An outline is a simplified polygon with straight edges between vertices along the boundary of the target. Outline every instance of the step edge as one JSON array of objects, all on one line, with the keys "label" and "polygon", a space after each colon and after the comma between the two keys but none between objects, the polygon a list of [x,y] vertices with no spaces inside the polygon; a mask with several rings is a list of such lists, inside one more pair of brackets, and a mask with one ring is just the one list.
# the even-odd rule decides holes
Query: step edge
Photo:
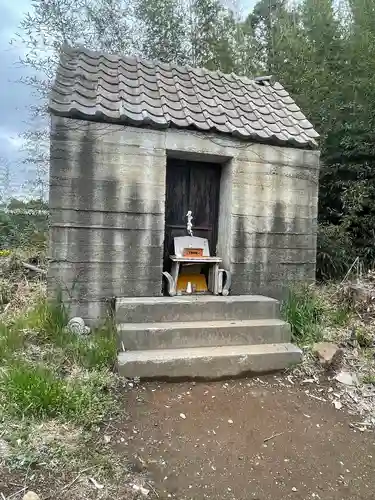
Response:
[{"label": "step edge", "polygon": [[198,328],[206,329],[233,328],[239,327],[250,328],[277,326],[283,327],[290,324],[282,319],[274,318],[264,318],[266,319],[242,320],[214,320],[211,322],[208,320],[204,321],[190,321],[176,322],[172,321],[168,322],[157,322],[153,323],[149,322],[143,323],[120,323],[116,325],[117,332],[136,331],[164,331],[180,329],[187,330]]},{"label": "step edge", "polygon": [[[163,352],[167,355],[165,362],[180,358],[186,358],[189,352],[195,354],[194,359],[205,358],[240,356],[251,355],[256,356],[261,355],[284,354],[286,353],[302,355],[302,350],[293,343],[280,343],[244,345],[206,347],[185,347],[169,349],[131,350],[133,351],[120,352],[118,355],[118,364],[121,365],[130,362],[159,362],[161,359],[157,357],[146,360],[145,356]],[[233,351],[226,353],[224,351]],[[142,358],[144,359],[137,359],[137,357]],[[200,351],[199,356],[197,352]]]},{"label": "step edge", "polygon": [[183,296],[165,297],[120,297],[116,298],[116,309],[118,305],[140,305],[144,304],[148,305],[153,304],[188,304],[196,302],[201,303],[209,302],[216,303],[224,302],[222,303],[245,302],[250,302],[255,303],[259,302],[272,303],[279,303],[279,300],[270,297],[259,295],[240,295],[234,296],[230,295],[226,297],[222,296],[204,295],[206,296],[188,297]]}]

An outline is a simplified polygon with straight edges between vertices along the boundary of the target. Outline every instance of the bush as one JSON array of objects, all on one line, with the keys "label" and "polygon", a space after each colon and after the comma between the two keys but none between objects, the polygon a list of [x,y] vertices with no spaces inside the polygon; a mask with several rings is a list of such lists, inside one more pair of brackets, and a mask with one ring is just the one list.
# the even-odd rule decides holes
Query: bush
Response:
[{"label": "bush", "polygon": [[342,226],[327,224],[319,225],[318,231],[317,248],[317,278],[321,280],[338,279],[343,277],[355,259],[355,254],[350,236]]},{"label": "bush", "polygon": [[299,344],[306,344],[318,341],[322,339],[322,324],[324,312],[324,308],[322,300],[318,295],[314,287],[306,285],[292,287],[289,291],[287,299],[282,302],[281,309],[282,316],[291,326],[293,341]]}]

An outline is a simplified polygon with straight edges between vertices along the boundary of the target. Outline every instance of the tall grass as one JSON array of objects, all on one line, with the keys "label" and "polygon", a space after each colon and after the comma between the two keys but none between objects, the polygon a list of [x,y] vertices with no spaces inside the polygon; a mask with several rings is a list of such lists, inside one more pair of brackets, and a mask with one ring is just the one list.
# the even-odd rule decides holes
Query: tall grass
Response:
[{"label": "tall grass", "polygon": [[323,336],[323,324],[325,310],[323,301],[317,292],[315,288],[307,285],[290,287],[287,298],[282,302],[281,309],[282,318],[291,325],[292,335],[292,340],[298,344],[307,344],[321,340]]}]

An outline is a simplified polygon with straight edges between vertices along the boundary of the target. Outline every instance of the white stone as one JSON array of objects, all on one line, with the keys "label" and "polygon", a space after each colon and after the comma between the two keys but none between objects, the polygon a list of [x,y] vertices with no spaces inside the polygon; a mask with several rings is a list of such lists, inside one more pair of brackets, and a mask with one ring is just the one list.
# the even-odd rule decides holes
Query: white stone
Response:
[{"label": "white stone", "polygon": [[336,409],[339,410],[342,408],[342,403],[339,401],[335,400],[334,402],[333,400],[333,403]]},{"label": "white stone", "polygon": [[34,492],[33,491],[29,491],[24,495],[23,500],[41,500],[39,495],[38,495]]}]

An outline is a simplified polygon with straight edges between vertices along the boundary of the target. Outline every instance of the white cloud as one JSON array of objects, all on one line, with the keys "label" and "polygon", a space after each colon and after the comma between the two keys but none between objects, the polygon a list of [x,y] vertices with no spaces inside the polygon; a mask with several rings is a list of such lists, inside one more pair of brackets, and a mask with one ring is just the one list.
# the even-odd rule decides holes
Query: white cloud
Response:
[{"label": "white cloud", "polygon": [[19,137],[17,132],[9,130],[3,127],[0,127],[0,141],[3,141],[7,143],[8,148],[11,148],[18,151],[22,148],[23,144],[23,138]]}]

